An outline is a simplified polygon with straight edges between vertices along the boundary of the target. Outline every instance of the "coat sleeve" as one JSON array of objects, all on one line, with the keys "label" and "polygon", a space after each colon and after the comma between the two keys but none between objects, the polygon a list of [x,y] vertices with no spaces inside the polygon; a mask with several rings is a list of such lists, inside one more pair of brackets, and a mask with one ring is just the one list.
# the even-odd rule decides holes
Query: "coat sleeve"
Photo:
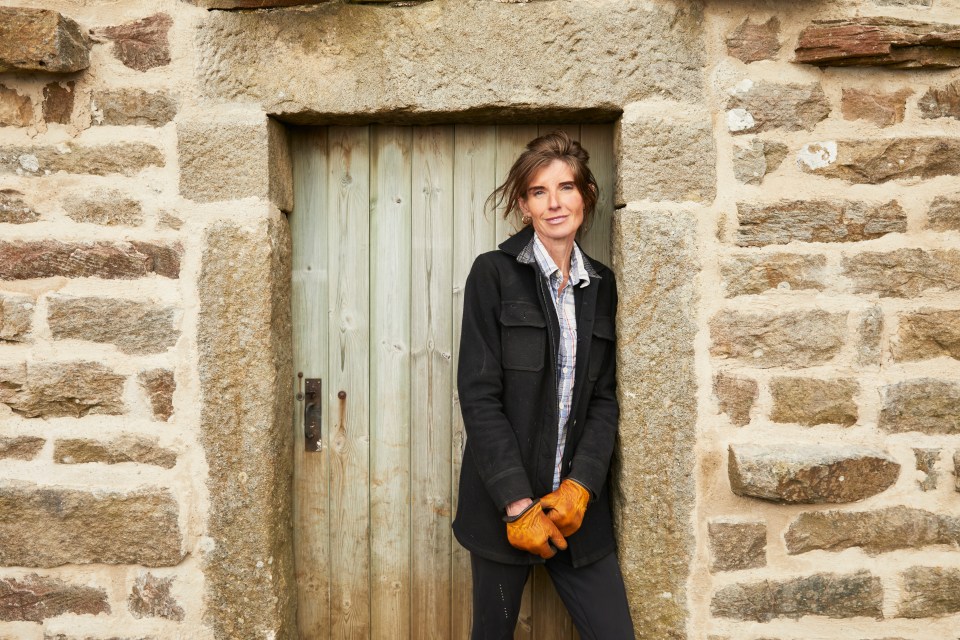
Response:
[{"label": "coat sleeve", "polygon": [[503,374],[501,363],[501,337],[499,320],[500,288],[498,272],[488,256],[481,255],[474,263],[465,285],[463,315],[458,368],[458,389],[461,409],[468,440],[468,448],[472,453],[473,460],[490,496],[498,507],[503,509],[511,502],[534,495],[523,464],[515,431],[505,415],[502,402]]},{"label": "coat sleeve", "polygon": [[[615,339],[608,349],[603,368],[595,384],[588,402],[583,430],[572,459],[570,472],[568,476],[586,487],[594,498],[598,495],[606,481],[617,435],[619,415],[619,407],[617,397],[616,364],[616,344]],[[598,314],[607,311],[615,325],[617,306],[616,284],[612,271],[607,270],[603,277],[611,283],[612,289],[609,310],[598,310]]]}]

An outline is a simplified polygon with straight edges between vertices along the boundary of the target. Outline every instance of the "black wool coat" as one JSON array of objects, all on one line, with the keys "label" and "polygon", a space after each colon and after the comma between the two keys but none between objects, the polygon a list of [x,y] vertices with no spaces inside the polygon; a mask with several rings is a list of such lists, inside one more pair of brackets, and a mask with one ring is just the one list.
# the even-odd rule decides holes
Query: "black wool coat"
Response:
[{"label": "black wool coat", "polygon": [[[453,528],[458,541],[468,550],[490,560],[512,564],[535,564],[544,560],[509,545],[503,520],[506,504],[525,497],[539,498],[551,491],[556,454],[558,413],[556,360],[559,348],[560,330],[547,279],[542,274],[532,253],[533,230],[528,227],[502,243],[498,250],[478,256],[466,281],[458,371],[459,398],[467,436],[460,477],[458,506]],[[614,275],[607,267],[584,256],[591,284],[574,289],[578,332],[574,390],[561,476],[574,478],[590,490],[592,497],[580,529],[567,539],[574,566],[584,566],[615,550],[608,486],[608,473],[616,437],[619,411],[616,396],[615,359],[615,318],[617,299]]]}]

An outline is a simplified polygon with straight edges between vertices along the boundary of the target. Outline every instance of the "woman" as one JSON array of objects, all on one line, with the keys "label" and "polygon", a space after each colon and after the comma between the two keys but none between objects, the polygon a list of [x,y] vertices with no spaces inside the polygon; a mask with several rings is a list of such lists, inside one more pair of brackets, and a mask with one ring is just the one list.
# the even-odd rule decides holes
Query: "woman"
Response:
[{"label": "woman", "polygon": [[617,302],[614,276],[608,268],[584,255],[575,242],[576,233],[592,215],[597,199],[597,184],[587,165],[588,153],[561,131],[530,141],[491,200],[506,205],[505,216],[520,215],[524,228],[493,251],[477,257],[466,283],[458,376],[459,395],[467,436],[460,480],[458,511],[453,525],[456,538],[470,551],[473,585],[473,640],[513,638],[522,593],[531,565],[544,562],[583,640],[613,640],[634,637],[615,549],[607,477],[618,424],[615,371],[614,322]]}]

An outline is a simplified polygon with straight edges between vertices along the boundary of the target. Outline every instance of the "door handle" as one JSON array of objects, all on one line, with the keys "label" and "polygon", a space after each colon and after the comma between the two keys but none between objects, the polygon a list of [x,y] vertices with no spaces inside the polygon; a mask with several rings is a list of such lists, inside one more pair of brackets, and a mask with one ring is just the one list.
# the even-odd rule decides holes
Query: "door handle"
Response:
[{"label": "door handle", "polygon": [[304,413],[304,426],[305,452],[322,452],[322,380],[318,378],[314,379],[307,378],[305,382],[304,396],[305,400]]}]

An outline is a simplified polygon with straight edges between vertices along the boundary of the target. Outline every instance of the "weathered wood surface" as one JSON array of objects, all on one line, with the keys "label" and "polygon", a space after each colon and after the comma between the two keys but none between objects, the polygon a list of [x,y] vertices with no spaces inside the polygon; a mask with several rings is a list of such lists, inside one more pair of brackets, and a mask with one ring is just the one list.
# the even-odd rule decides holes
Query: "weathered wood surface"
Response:
[{"label": "weathered wood surface", "polygon": [[888,18],[859,18],[850,20],[817,21],[801,32],[795,52],[795,61],[822,66],[883,66],[893,68],[951,68],[960,66],[960,25],[929,23]]}]

